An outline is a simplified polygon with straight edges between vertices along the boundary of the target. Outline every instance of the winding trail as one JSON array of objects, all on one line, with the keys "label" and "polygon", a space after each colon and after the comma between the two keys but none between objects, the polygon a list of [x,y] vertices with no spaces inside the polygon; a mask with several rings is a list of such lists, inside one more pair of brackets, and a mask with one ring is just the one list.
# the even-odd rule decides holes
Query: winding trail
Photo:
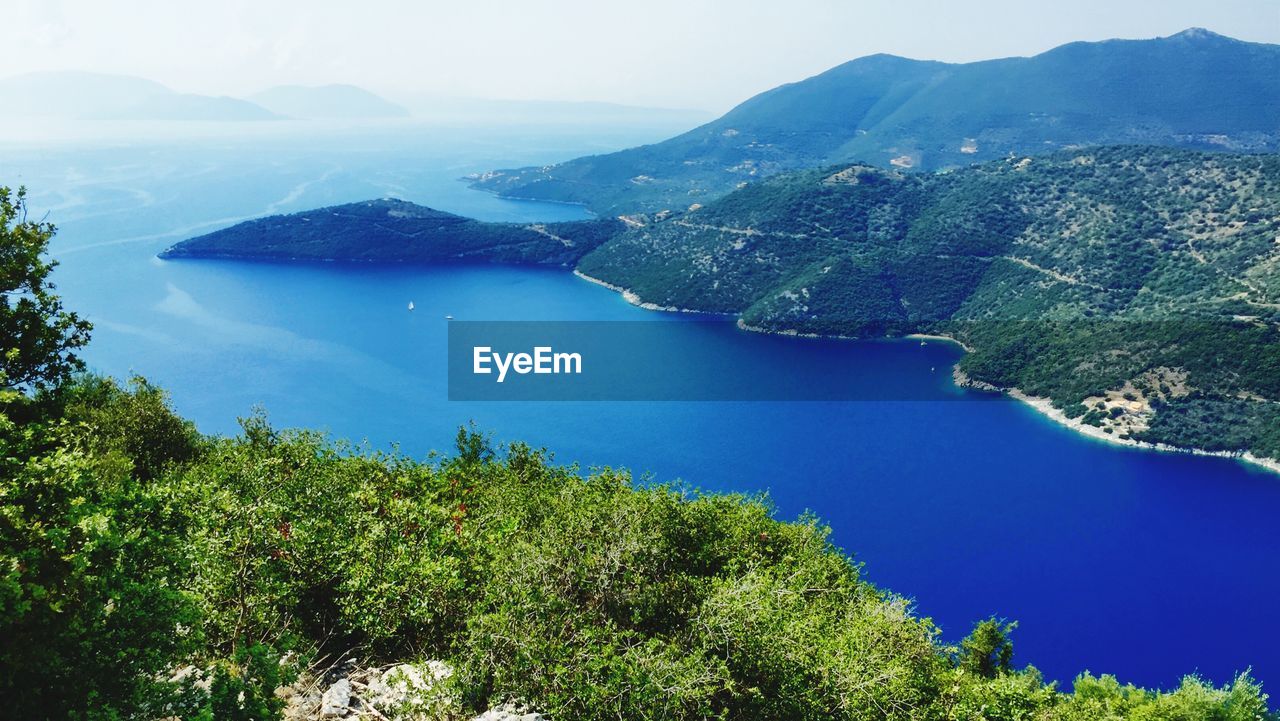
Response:
[{"label": "winding trail", "polygon": [[1085,281],[1036,264],[1027,259],[1014,256],[998,256],[998,258],[1010,261],[1027,268],[1047,275],[1056,280],[1071,285],[1083,286],[1102,291],[1106,290],[1103,286]]}]

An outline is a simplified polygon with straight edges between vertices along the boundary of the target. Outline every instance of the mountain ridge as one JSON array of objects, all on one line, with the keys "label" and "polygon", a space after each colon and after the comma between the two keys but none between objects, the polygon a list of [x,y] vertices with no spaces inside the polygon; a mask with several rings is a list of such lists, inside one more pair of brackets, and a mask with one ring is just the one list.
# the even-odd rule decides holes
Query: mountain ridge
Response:
[{"label": "mountain ridge", "polygon": [[156,81],[134,76],[81,71],[49,71],[22,74],[0,79],[0,97],[4,98],[6,113],[21,117],[39,118],[56,117],[79,120],[258,121],[280,119],[278,115],[250,101],[238,98],[178,92]]},{"label": "mountain ridge", "polygon": [[473,178],[473,186],[505,196],[581,203],[601,214],[680,209],[712,199],[746,183],[784,171],[842,162],[865,161],[879,166],[931,170],[952,168],[1014,154],[1043,153],[1084,145],[1133,143],[1270,152],[1280,147],[1280,46],[1232,39],[1201,29],[1191,29],[1165,38],[1070,43],[1033,55],[955,64],[880,54],[853,59],[806,79],[773,88],[744,101],[720,118],[663,142],[546,166],[492,171]]}]

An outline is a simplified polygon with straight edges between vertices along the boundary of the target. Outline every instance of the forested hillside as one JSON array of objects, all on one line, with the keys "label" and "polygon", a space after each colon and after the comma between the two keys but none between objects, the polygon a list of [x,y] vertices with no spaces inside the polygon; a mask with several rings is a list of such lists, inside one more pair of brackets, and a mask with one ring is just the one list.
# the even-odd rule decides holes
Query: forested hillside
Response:
[{"label": "forested hillside", "polygon": [[614,218],[586,221],[539,224],[495,223],[484,222],[394,199],[380,199],[249,221],[177,244],[160,255],[166,258],[200,257],[369,262],[409,262],[480,261],[569,265],[623,228],[623,223]]},{"label": "forested hillside", "polygon": [[1151,148],[1111,147],[993,162],[950,173],[923,175],[856,165],[787,174],[749,186],[701,209],[674,215],[620,235],[581,260],[579,269],[657,305],[740,314],[744,325],[770,331],[868,337],[916,332],[946,333],[971,347],[960,367],[974,380],[1052,398],[1069,412],[1124,437],[1280,457],[1280,332],[1280,159]]},{"label": "forested hillside", "polygon": [[1239,41],[1196,28],[1165,38],[1071,43],[1032,57],[952,64],[878,55],[853,60],[809,79],[775,88],[749,99],[719,119],[664,142],[547,166],[494,171],[474,177],[475,186],[506,196],[582,203],[601,214],[678,210],[716,198],[742,185],[783,171],[857,161],[885,167],[937,170],[1014,155],[1041,154],[1084,145],[1138,143],[1250,151],[1280,150],[1280,46]]}]

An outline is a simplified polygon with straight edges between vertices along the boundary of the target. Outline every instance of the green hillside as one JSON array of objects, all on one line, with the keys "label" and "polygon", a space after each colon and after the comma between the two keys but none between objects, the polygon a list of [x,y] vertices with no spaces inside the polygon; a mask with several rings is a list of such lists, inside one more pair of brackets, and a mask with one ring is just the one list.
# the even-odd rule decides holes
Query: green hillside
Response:
[{"label": "green hillside", "polygon": [[860,58],[803,81],[778,87],[748,100],[719,119],[665,142],[543,167],[493,171],[473,178],[475,186],[506,196],[583,203],[600,214],[680,209],[715,198],[743,184],[787,170],[858,161],[880,166],[936,170],[1020,154],[1039,154],[1083,145],[1137,143],[1252,151],[1280,150],[1280,46],[1243,42],[1194,28],[1167,38],[1068,44],[1036,56],[960,64],[920,61],[885,55]]},{"label": "green hillside", "polygon": [[972,349],[960,366],[973,380],[1051,398],[1068,411],[1123,437],[1280,457],[1280,195],[1280,158],[1149,148],[1111,147],[993,162],[939,175],[912,174],[859,165],[785,174],[745,188],[707,206],[626,232],[581,259],[581,272],[630,290],[656,305],[739,314],[744,325],[763,330],[865,337],[920,332],[952,334]]},{"label": "green hillside", "polygon": [[160,253],[163,258],[247,258],[265,260],[302,260],[368,262],[415,262],[480,261],[569,265],[623,228],[623,223],[615,219],[539,224],[488,223],[393,199],[380,199],[249,221],[182,242]]}]

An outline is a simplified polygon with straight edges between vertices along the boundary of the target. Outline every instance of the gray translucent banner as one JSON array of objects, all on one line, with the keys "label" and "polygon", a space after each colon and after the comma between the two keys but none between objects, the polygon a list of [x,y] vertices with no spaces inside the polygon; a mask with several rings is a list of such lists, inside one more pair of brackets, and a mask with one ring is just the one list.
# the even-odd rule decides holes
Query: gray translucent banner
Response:
[{"label": "gray translucent banner", "polygon": [[952,368],[963,352],[954,345],[943,341],[914,339],[859,341],[767,335],[743,331],[727,320],[664,320],[627,322],[603,321],[565,322],[450,321],[448,333],[448,399],[460,401],[718,401],[951,400],[974,397],[973,393],[954,386]]}]

